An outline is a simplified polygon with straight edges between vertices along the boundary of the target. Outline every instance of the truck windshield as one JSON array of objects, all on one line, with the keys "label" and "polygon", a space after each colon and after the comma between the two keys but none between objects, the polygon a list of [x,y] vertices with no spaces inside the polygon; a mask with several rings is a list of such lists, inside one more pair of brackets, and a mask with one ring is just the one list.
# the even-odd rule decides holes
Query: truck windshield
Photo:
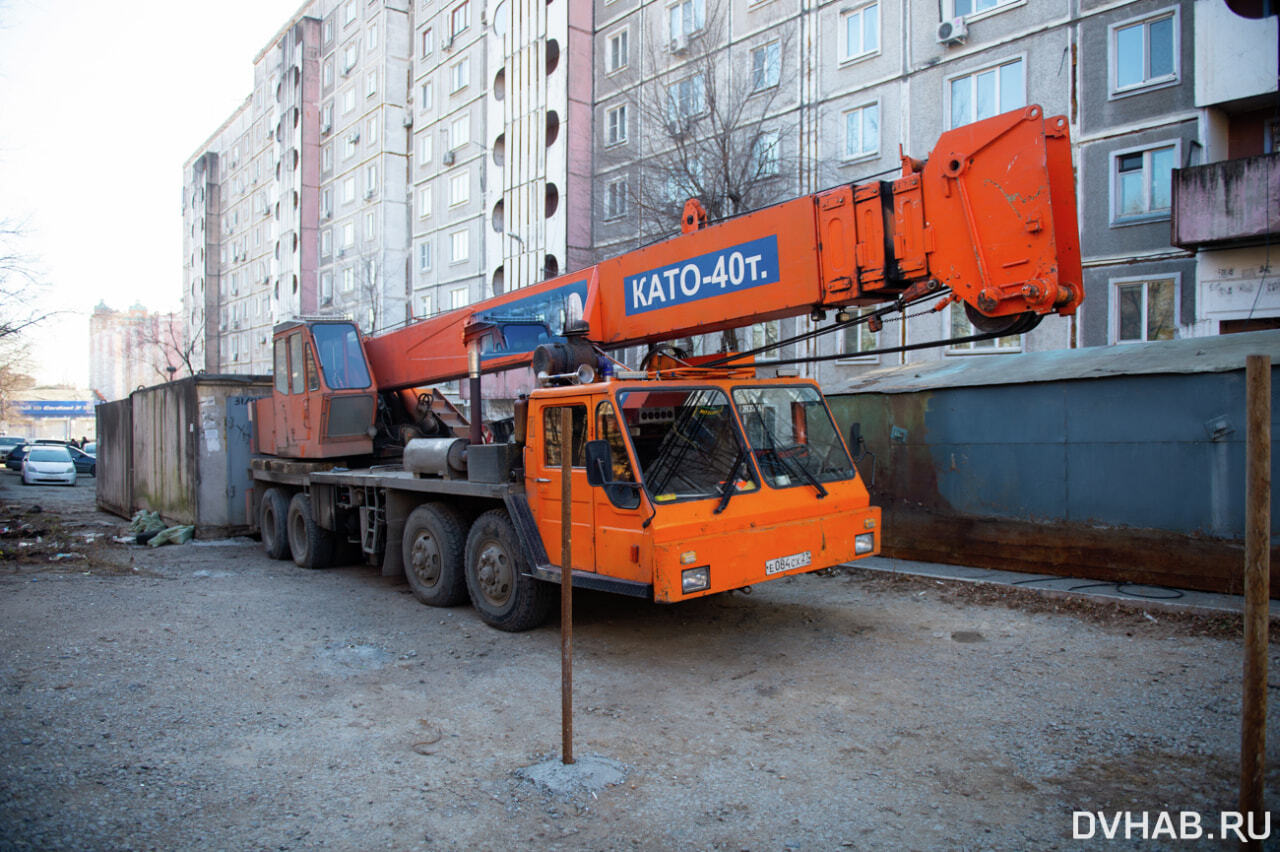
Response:
[{"label": "truck windshield", "polygon": [[809,386],[736,387],[732,392],[751,446],[766,482],[776,488],[810,484],[825,492],[820,483],[851,479],[854,475],[854,468],[824,402],[816,389]]},{"label": "truck windshield", "polygon": [[371,384],[369,373],[355,326],[348,323],[318,323],[311,328],[325,381],[329,388],[334,390],[367,388]]},{"label": "truck windshield", "polygon": [[633,444],[641,476],[655,504],[687,499],[722,497],[727,493],[756,490],[758,486],[726,394],[715,388],[620,391],[617,398],[623,421]]}]

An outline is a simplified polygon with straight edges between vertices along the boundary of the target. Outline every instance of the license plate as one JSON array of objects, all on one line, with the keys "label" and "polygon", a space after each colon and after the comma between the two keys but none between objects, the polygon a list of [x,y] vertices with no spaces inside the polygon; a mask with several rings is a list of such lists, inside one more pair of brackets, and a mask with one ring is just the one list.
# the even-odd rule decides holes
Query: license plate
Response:
[{"label": "license plate", "polygon": [[811,565],[811,552],[806,551],[799,553],[767,560],[765,564],[767,576]]}]

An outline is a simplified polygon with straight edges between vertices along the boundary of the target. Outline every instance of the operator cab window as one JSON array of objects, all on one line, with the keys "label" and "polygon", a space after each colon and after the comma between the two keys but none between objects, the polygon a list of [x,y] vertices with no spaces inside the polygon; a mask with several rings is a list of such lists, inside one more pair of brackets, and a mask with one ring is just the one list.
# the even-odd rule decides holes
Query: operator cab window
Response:
[{"label": "operator cab window", "polygon": [[[544,466],[550,468],[559,468],[561,464],[561,419],[564,406],[544,408],[543,426],[544,430]],[[572,447],[571,466],[577,468],[585,468],[586,416],[586,405],[570,405],[572,422]]]},{"label": "operator cab window", "polygon": [[612,403],[606,400],[597,407],[597,437],[607,442],[610,449],[613,480],[619,482],[634,482],[635,480],[622,429]]},{"label": "operator cab window", "polygon": [[286,340],[282,338],[277,338],[274,344],[274,382],[276,392],[287,395],[289,391],[289,376],[287,348]]},{"label": "operator cab window", "polygon": [[736,388],[733,393],[748,438],[765,481],[773,487],[780,488],[853,479],[854,468],[833,421],[818,392],[812,387],[771,386],[762,388]]},{"label": "operator cab window", "polygon": [[303,361],[303,336],[301,332],[295,332],[288,337],[290,361],[291,394],[299,394],[304,392]]},{"label": "operator cab window", "polygon": [[330,389],[335,390],[368,388],[371,383],[369,372],[355,327],[349,323],[336,323],[331,322],[317,324],[311,329],[325,381]]}]

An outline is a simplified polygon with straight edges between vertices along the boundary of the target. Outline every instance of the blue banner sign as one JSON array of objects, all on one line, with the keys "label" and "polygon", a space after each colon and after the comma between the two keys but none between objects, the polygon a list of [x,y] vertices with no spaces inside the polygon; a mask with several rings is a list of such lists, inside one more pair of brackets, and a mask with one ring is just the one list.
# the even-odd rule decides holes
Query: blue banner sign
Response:
[{"label": "blue banner sign", "polygon": [[93,403],[89,401],[23,401],[12,401],[9,405],[11,411],[20,416],[42,418],[94,417]]},{"label": "blue banner sign", "polygon": [[776,235],[771,235],[624,278],[625,310],[628,316],[726,294],[731,292],[774,283],[781,279]]}]

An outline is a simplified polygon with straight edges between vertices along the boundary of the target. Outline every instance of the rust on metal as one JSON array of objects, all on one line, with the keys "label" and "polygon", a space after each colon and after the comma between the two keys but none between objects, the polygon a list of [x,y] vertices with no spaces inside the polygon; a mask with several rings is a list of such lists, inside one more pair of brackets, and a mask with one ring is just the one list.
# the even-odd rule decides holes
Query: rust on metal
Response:
[{"label": "rust on metal", "polygon": [[572,417],[572,406],[562,406],[561,412],[560,434],[561,438],[561,524],[562,530],[561,553],[561,585],[562,749],[562,764],[574,764],[572,737],[572,559],[571,539],[572,521],[571,479],[573,444]]},{"label": "rust on metal", "polygon": [[[1243,674],[1239,811],[1260,818],[1265,814],[1263,797],[1266,742],[1269,607],[1271,450],[1270,441],[1271,413],[1270,358],[1265,355],[1249,355],[1246,360],[1246,467],[1246,523],[1244,573],[1244,669]],[[1250,844],[1261,849],[1260,840]]]}]

